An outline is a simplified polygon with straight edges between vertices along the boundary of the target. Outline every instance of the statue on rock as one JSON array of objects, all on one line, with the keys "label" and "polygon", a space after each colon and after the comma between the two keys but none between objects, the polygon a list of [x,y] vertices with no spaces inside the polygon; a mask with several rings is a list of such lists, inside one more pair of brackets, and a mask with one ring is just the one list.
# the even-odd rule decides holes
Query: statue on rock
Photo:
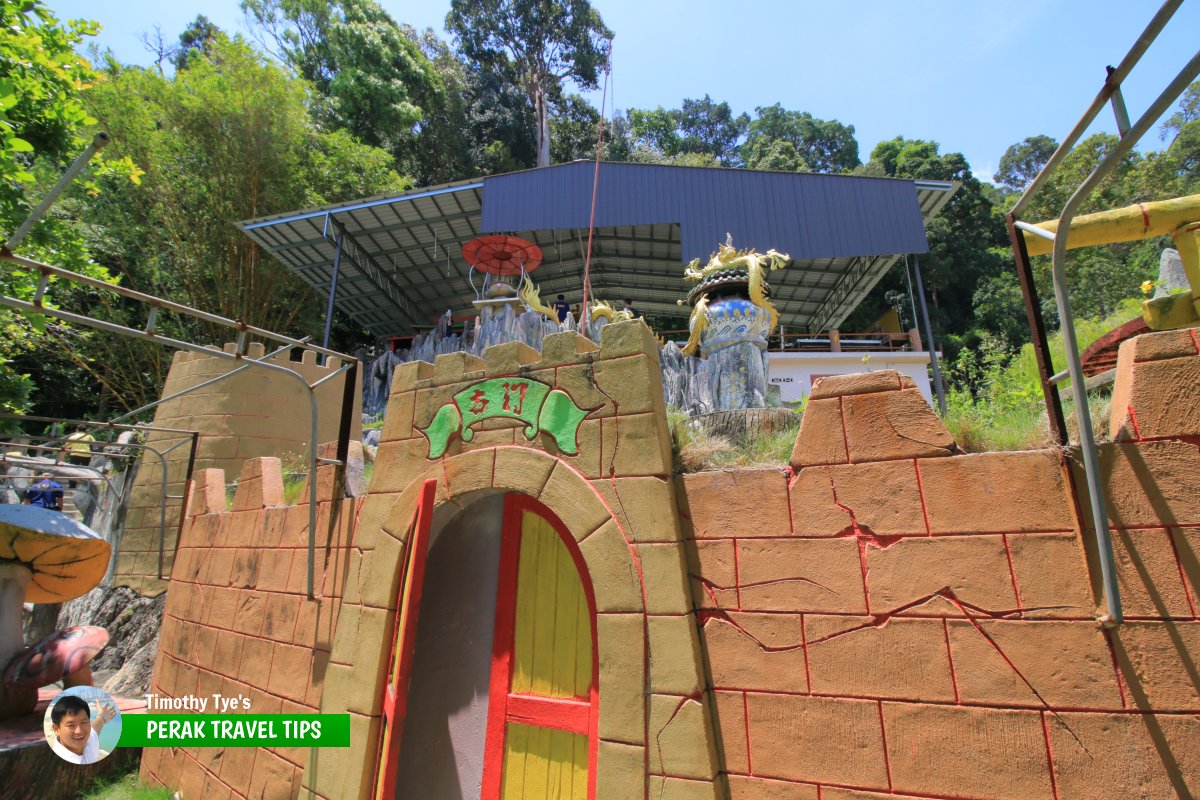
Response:
[{"label": "statue on rock", "polygon": [[766,273],[787,267],[791,256],[771,249],[763,255],[752,249],[736,250],[730,235],[702,268],[697,258],[685,267],[684,279],[697,285],[688,292],[687,300],[693,307],[689,322],[690,338],[680,352],[686,357],[699,353],[702,361],[696,376],[703,410],[708,412],[765,407],[768,381],[767,338],[778,324],[778,312],[770,301]]}]

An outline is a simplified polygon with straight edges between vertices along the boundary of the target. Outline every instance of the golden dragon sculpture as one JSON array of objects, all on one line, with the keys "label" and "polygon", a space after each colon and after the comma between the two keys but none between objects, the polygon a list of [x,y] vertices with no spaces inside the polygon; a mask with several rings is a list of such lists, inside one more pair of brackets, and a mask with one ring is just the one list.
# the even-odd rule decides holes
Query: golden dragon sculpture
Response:
[{"label": "golden dragon sculpture", "polygon": [[606,318],[610,323],[620,321],[632,319],[632,314],[628,310],[615,308],[607,302],[603,301],[596,301],[592,306],[590,310],[590,320],[594,322],[601,317]]},{"label": "golden dragon sculpture", "polygon": [[707,313],[708,298],[707,294],[702,294],[694,306],[689,322],[689,339],[680,352],[685,356],[695,355],[699,345],[702,334],[707,325]]},{"label": "golden dragon sculpture", "polygon": [[555,323],[559,323],[557,311],[551,307],[541,303],[539,287],[525,274],[518,293],[522,301],[532,310],[546,317]]},{"label": "golden dragon sculpture", "polygon": [[[727,241],[718,247],[718,251],[710,256],[708,263],[701,267],[701,258],[694,259],[685,267],[684,280],[700,284],[722,272],[745,272],[748,295],[753,304],[767,311],[770,317],[769,332],[774,330],[778,323],[778,312],[767,296],[766,273],[785,268],[790,260],[790,255],[770,249],[764,254],[751,249],[738,250],[733,246],[731,234],[727,234]],[[702,332],[707,325],[706,314],[708,299],[707,293],[702,293],[694,306],[689,322],[690,337],[682,351],[684,355],[691,355],[696,352]]]}]

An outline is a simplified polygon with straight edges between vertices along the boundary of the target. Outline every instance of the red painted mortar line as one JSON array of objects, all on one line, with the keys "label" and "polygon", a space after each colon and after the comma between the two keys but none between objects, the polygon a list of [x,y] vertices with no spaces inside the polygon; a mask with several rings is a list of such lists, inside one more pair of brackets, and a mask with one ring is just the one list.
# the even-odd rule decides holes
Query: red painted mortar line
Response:
[{"label": "red painted mortar line", "polygon": [[745,727],[746,748],[747,760],[747,770],[752,775],[754,774],[752,757],[748,705],[748,692],[742,691],[743,707],[743,719]]},{"label": "red painted mortar line", "polygon": [[783,472],[785,479],[785,486],[788,505],[789,536],[793,536],[795,532],[795,523],[793,514],[792,499],[792,488],[793,484],[797,478],[796,474],[789,465],[784,468]]},{"label": "red painted mortar line", "polygon": [[1182,584],[1193,618],[1197,618],[1197,610],[1182,562],[1174,532],[1168,527],[1167,533],[1176,562]]},{"label": "red painted mortar line", "polygon": [[859,553],[860,569],[862,577],[865,607],[868,614],[870,614],[870,599],[868,581],[868,573],[869,569],[866,557],[866,541],[862,530],[858,524],[854,511],[838,501],[836,486],[831,469],[827,468],[834,505],[835,504],[849,515],[853,533],[857,540]]},{"label": "red painted mortar line", "polygon": [[948,630],[948,620],[943,617],[943,629],[946,648],[955,700],[956,705],[961,703],[961,699],[957,683],[957,679],[956,672]]},{"label": "red painted mortar line", "polygon": [[[827,781],[819,783],[812,781],[763,774],[753,775],[733,771],[729,771],[725,774],[737,777],[756,777],[767,780],[803,786],[808,786],[820,789],[821,787],[859,792],[874,793],[886,792],[886,788],[879,786],[866,786],[851,784],[843,784]],[[969,796],[926,794],[892,790],[889,795],[896,798],[911,798],[915,800],[986,800],[988,799]]]},{"label": "red painted mortar line", "polygon": [[1191,337],[1196,348],[1199,355],[1200,353],[1200,338],[1197,337],[1197,329],[1194,327],[1188,329]]},{"label": "red painted mortar line", "polygon": [[1121,699],[1123,709],[1127,710],[1130,708],[1127,695],[1127,689],[1122,671],[1121,671],[1115,647],[1112,631],[1106,629],[1102,631],[1109,653]]},{"label": "red painted mortar line", "polygon": [[802,640],[802,649],[804,657],[806,681],[806,685],[808,690],[808,694],[811,695],[813,691],[813,687],[811,675],[808,647],[806,628],[806,615],[802,613],[800,617]]},{"label": "red painted mortar line", "polygon": [[1045,712],[1041,712],[1040,717],[1044,738],[1048,766],[1048,770],[1053,797],[1057,800],[1059,800],[1059,794],[1055,774],[1055,766],[1048,723]]},{"label": "red painted mortar line", "polygon": [[881,731],[882,749],[887,779],[887,784],[889,792],[893,789],[893,781],[888,750],[882,702],[878,702],[877,705]]},{"label": "red painted mortar line", "polygon": [[926,503],[921,475],[919,467],[918,460],[914,458],[913,464],[921,507],[927,536],[932,536],[933,534]]},{"label": "red painted mortar line", "polygon": [[1132,404],[1127,404],[1127,410],[1134,430],[1135,440],[1138,441],[1142,441],[1143,439],[1137,419],[1135,411]]},{"label": "red painted mortar line", "polygon": [[1144,709],[1126,709],[1111,707],[1066,706],[1054,705],[1048,707],[1039,703],[1027,703],[1013,702],[1000,704],[966,700],[959,703],[947,699],[911,697],[900,695],[862,695],[843,692],[812,692],[781,690],[746,690],[739,686],[726,686],[717,684],[712,691],[735,694],[745,691],[750,694],[806,699],[812,698],[874,703],[880,701],[894,704],[987,710],[1046,711],[1052,714],[1100,714],[1130,717],[1149,716],[1172,716],[1193,718],[1200,714],[1200,707],[1180,710]]},{"label": "red painted mortar line", "polygon": [[[1008,567],[1017,602],[1018,609],[1023,609],[1023,603],[1017,578],[1010,546],[1007,534],[1002,534],[1002,541],[1005,549]],[[1020,616],[1023,616],[1023,612]]]}]

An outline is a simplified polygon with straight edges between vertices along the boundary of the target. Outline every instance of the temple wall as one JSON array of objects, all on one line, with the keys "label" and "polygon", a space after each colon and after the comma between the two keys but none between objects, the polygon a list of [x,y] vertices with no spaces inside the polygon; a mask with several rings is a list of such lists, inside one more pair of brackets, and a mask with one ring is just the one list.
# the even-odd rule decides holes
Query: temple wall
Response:
[{"label": "temple wall", "polygon": [[926,403],[891,372],[822,380],[809,405],[789,469],[702,473],[679,479],[682,512],[688,517],[694,597],[699,606],[731,800],[934,798],[1085,800],[1200,796],[1200,622],[1197,618],[1200,564],[1200,352],[1193,330],[1141,337],[1122,346],[1111,426],[1119,442],[1100,446],[1126,622],[1113,628],[1096,624],[1103,608],[1093,533],[1080,527],[1065,470],[1082,468],[1051,450],[954,456],[946,433]]},{"label": "temple wall", "polygon": [[[334,467],[319,467],[314,600],[307,597],[308,533],[308,488],[298,505],[285,506],[278,459],[260,458],[246,461],[232,509],[226,511],[225,474],[217,468],[198,471],[168,591],[150,693],[163,697],[213,696],[248,699],[251,713],[314,713],[318,707],[349,565],[351,527],[360,503],[351,497],[334,500]],[[147,748],[142,757],[142,775],[147,780],[180,789],[184,798],[241,797],[295,797],[310,751],[304,748]]]},{"label": "temple wall", "polygon": [[[153,425],[200,432],[194,469],[221,468],[232,481],[241,471],[243,463],[251,457],[303,457],[310,444],[310,402],[297,380],[284,374],[252,366],[241,374],[157,406]],[[162,485],[159,459],[148,453],[141,462],[129,501],[124,534],[118,546],[114,584],[130,586],[143,594],[159,594],[166,589],[166,581],[158,579]],[[176,352],[162,393],[165,397],[236,369],[240,364],[227,359],[183,351]],[[320,414],[320,443],[338,439],[344,380],[339,377],[316,389]],[[299,372],[310,384],[330,373],[340,365],[332,358],[326,366],[316,364],[316,352],[304,351],[302,361],[292,361],[286,352],[271,361]],[[189,450],[186,443],[166,454],[168,495],[182,496]],[[166,501],[163,576],[170,576],[179,524],[179,500]],[[361,439],[361,392],[355,392],[352,441]],[[162,449],[182,440],[176,435],[151,433],[147,443]],[[248,357],[262,357],[264,345],[254,343],[248,347]]]},{"label": "temple wall", "polygon": [[[169,696],[212,693],[251,697],[253,711],[314,710],[351,715],[351,748],[320,750],[145,750],[143,776],[182,790],[185,800],[209,796],[366,798],[373,788],[402,562],[424,481],[435,480],[434,538],[507,493],[526,494],[563,522],[595,593],[599,709],[595,735],[596,798],[675,800],[1030,800],[1191,797],[1200,793],[1200,616],[1200,418],[1200,347],[1191,331],[1143,336],[1123,348],[1111,422],[1118,442],[1101,446],[1127,622],[1107,629],[1096,622],[1102,606],[1092,534],[1081,529],[1069,489],[1072,463],[1056,450],[961,455],[917,388],[892,371],[825,379],[814,389],[789,466],[673,476],[654,339],[640,321],[607,326],[600,349],[573,333],[548,337],[541,355],[516,343],[490,349],[482,360],[458,353],[396,369],[373,481],[365,498],[346,498],[331,466],[318,475],[316,599],[305,598],[307,502],[284,507],[276,460],[248,460],[232,510],[225,510],[223,473],[199,472],[171,578],[153,692]],[[587,412],[570,455],[543,429],[526,438],[524,423],[492,418],[433,458],[425,430],[455,394],[493,378],[532,379],[561,390]]]}]

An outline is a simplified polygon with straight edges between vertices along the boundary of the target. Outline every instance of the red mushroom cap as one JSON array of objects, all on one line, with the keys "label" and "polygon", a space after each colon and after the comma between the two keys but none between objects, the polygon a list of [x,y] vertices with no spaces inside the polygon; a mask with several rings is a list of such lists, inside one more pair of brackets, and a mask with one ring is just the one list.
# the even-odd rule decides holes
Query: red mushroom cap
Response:
[{"label": "red mushroom cap", "polygon": [[35,689],[54,683],[86,666],[106,645],[109,639],[108,631],[98,626],[73,626],[50,634],[35,645],[22,651],[9,662],[3,673],[4,686],[15,689]]}]

